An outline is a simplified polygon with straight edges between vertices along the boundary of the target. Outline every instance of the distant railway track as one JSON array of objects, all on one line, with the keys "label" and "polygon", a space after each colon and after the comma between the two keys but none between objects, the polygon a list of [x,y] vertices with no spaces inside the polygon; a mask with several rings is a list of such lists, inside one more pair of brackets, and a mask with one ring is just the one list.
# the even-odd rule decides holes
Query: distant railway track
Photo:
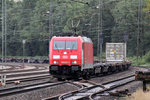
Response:
[{"label": "distant railway track", "polygon": [[42,70],[40,71],[29,71],[25,72],[11,73],[5,73],[6,77],[9,78],[13,78],[16,77],[14,78],[21,77],[22,77],[34,75],[46,74],[50,74],[48,72],[48,70]]},{"label": "distant railway track", "polygon": [[[11,70],[0,71],[1,74],[13,73],[24,72],[29,72],[34,70],[32,69],[20,69],[18,70],[13,70],[9,71]],[[35,68],[34,71],[37,71]]]},{"label": "distant railway track", "polygon": [[[25,58],[24,61],[26,63],[48,63],[50,61],[47,59],[42,59],[38,58],[40,59],[30,58]],[[23,59],[21,58],[17,58],[9,57],[11,58],[7,58],[3,59],[4,63],[6,60],[7,63],[10,62],[22,63],[23,61]],[[0,58],[0,62],[2,62],[2,58]]]},{"label": "distant railway track", "polygon": [[[3,73],[3,71],[9,70],[13,70],[17,68],[21,68],[21,65],[19,64],[13,64],[15,63],[11,64],[6,63],[8,64],[5,63],[5,64],[0,63],[0,72]],[[2,69],[2,66],[4,66],[4,69]]]},{"label": "distant railway track", "polygon": [[86,87],[82,86],[84,87],[79,89],[80,90],[73,91],[63,94],[52,97],[46,98],[41,99],[44,100],[75,100],[92,99],[90,100],[97,98],[97,95],[99,95],[106,91],[108,91],[118,87],[129,83],[134,81],[135,80],[134,76],[135,77],[136,76],[132,75],[129,76],[115,80],[104,83],[102,85],[98,84],[93,84],[89,83],[87,84],[92,84]]},{"label": "distant railway track", "polygon": [[6,84],[11,84],[15,82],[16,81],[24,82],[37,80],[46,79],[51,79],[52,77],[48,74],[40,74],[42,75],[37,75],[26,77],[10,78],[6,79]]},{"label": "distant railway track", "polygon": [[[17,72],[31,71],[33,71],[34,68],[34,71],[39,70],[44,70],[48,69],[48,65],[46,64],[27,64],[29,63],[24,64],[24,67],[22,63],[3,63],[5,64],[0,63],[0,73],[6,73],[10,72],[8,73]],[[2,64],[4,67],[4,69],[2,69]]]},{"label": "distant railway track", "polygon": [[24,82],[29,81],[37,80],[44,79],[52,79],[52,78],[49,74],[48,70],[39,70],[41,71],[37,70],[33,71],[33,69],[31,70],[19,70],[13,71],[15,70],[11,71],[2,71],[1,74],[5,74],[6,76],[6,84],[10,84],[15,82],[16,81]]}]

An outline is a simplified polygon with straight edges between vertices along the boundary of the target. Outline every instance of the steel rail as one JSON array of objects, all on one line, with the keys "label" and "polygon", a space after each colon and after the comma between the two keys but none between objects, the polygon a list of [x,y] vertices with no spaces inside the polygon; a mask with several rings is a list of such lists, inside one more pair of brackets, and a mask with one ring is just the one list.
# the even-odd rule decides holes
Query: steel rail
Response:
[{"label": "steel rail", "polygon": [[[71,97],[71,98],[68,99],[66,99],[69,100],[69,99],[79,99],[82,98],[83,99],[84,97],[87,97],[83,95],[88,95],[89,93],[91,93],[92,90],[93,90],[94,87],[96,89],[98,88],[99,89],[105,88],[102,85],[99,85],[95,83],[90,81],[84,81],[82,82],[81,80],[81,83],[86,82],[84,84],[82,84],[83,85],[83,88],[80,89],[75,91],[71,91],[71,92],[66,93],[59,96],[59,98],[58,98],[59,100],[64,100],[65,98]],[[88,86],[88,87],[86,83],[91,84],[91,85]],[[72,98],[71,96],[75,96],[74,98]],[[76,95],[80,95],[81,94],[81,96],[76,96]],[[86,94],[85,92],[87,92]],[[50,98],[49,100],[51,100]],[[86,86],[86,87],[85,87]],[[77,97],[77,98],[76,98]]]},{"label": "steel rail", "polygon": [[[86,87],[88,87],[88,84],[86,84],[87,82],[92,85],[96,85],[96,83],[90,81],[84,80],[82,80],[78,82],[71,81],[71,85],[72,84],[80,88],[78,90],[70,91],[73,92],[79,91],[85,88]],[[61,98],[60,95],[62,96],[66,94],[71,93],[69,92],[62,94],[50,97],[41,99],[44,100],[59,100]],[[84,83],[85,83],[85,84],[84,85]]]},{"label": "steel rail", "polygon": [[136,75],[132,74],[131,75],[121,78],[114,80],[103,83],[102,85],[104,85],[114,82],[122,80],[127,78],[134,77]]},{"label": "steel rail", "polygon": [[11,84],[15,82],[16,81],[24,82],[29,81],[39,80],[44,79],[51,79],[52,77],[51,76],[47,74],[48,75],[43,74],[45,75],[38,75],[37,77],[37,75],[30,77],[19,78],[9,79],[6,80],[6,84]]},{"label": "steel rail", "polygon": [[12,73],[8,73],[4,74],[8,77],[6,78],[10,78],[15,77],[15,78],[23,76],[27,76],[36,75],[45,74],[49,74],[48,70],[42,70],[40,71],[34,71],[26,72]]},{"label": "steel rail", "polygon": [[[43,99],[41,100],[65,100],[74,99],[78,100],[85,99],[89,98],[92,99],[93,95],[100,93],[104,93],[102,92],[107,91],[118,87],[124,85],[133,81],[134,81],[134,75],[130,75],[126,77],[125,77],[115,80],[103,83],[102,85],[97,85],[99,84],[95,85],[92,85],[94,86],[78,89],[80,90],[73,91],[63,94],[52,97],[51,98]],[[113,85],[109,86],[111,87],[105,87],[110,84],[111,84]],[[116,84],[112,84],[112,83],[115,83],[116,81]],[[128,80],[129,79],[131,80]],[[124,81],[126,82],[123,82]],[[118,83],[120,84],[117,84]]]},{"label": "steel rail", "polygon": [[30,72],[34,70],[34,71],[38,71],[38,69],[19,69],[17,70],[10,70],[0,71],[1,74],[13,73],[22,72],[28,72],[29,71]]},{"label": "steel rail", "polygon": [[[110,82],[107,82],[103,84],[105,87],[106,85],[112,84],[112,83],[117,82],[118,84],[111,85],[110,87],[106,87],[106,88],[104,88],[104,89],[90,95],[89,98],[90,100],[94,100],[94,98],[96,98],[97,95],[99,94],[99,95],[107,91],[109,91],[132,82],[135,81],[135,75],[132,75],[119,79]],[[127,80],[123,82],[119,82],[119,81]],[[127,79],[128,79],[128,80]],[[117,81],[118,81],[118,82]]]},{"label": "steel rail", "polygon": [[0,89],[0,97],[11,95],[15,94],[20,93],[28,92],[29,91],[43,88],[48,87],[59,85],[64,84],[69,82],[63,82],[51,83],[48,81],[45,82],[37,83],[25,85],[11,87],[3,89]]}]

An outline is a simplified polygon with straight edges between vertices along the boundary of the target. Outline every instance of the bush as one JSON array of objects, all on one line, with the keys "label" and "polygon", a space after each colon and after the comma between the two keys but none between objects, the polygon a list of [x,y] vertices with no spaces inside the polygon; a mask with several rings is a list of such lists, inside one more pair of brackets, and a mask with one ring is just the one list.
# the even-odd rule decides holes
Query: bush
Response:
[{"label": "bush", "polygon": [[144,57],[146,62],[150,62],[150,50],[149,53],[148,51]]},{"label": "bush", "polygon": [[144,57],[139,58],[137,63],[137,57],[135,56],[133,57],[129,57],[128,60],[131,61],[133,66],[137,66],[145,64],[145,60]]},{"label": "bush", "polygon": [[139,58],[137,63],[137,59],[136,56],[132,57],[129,57],[128,60],[132,61],[132,65],[137,66],[150,66],[150,51],[146,53],[147,54],[142,57],[139,57]]}]

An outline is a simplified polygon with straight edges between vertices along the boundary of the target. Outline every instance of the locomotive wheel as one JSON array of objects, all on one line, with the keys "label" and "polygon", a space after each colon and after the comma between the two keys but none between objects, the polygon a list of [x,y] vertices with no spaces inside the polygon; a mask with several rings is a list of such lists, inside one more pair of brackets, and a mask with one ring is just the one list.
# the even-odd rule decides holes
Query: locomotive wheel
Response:
[{"label": "locomotive wheel", "polygon": [[112,73],[112,68],[110,66],[108,69],[108,73]]},{"label": "locomotive wheel", "polygon": [[123,68],[121,69],[126,70],[126,66],[122,66]]},{"label": "locomotive wheel", "polygon": [[76,81],[79,81],[79,77],[74,77],[75,82]]},{"label": "locomotive wheel", "polygon": [[76,80],[79,80],[79,77],[77,76],[73,78]]},{"label": "locomotive wheel", "polygon": [[107,75],[109,73],[107,72],[103,72],[103,75]]},{"label": "locomotive wheel", "polygon": [[98,77],[98,76],[101,74],[97,73],[94,75]]},{"label": "locomotive wheel", "polygon": [[122,69],[123,71],[122,66],[118,66],[118,71],[122,71]]},{"label": "locomotive wheel", "polygon": [[128,67],[125,69],[129,69],[129,65],[125,65]]},{"label": "locomotive wheel", "polygon": [[63,81],[65,80],[61,78],[57,78],[58,81]]}]

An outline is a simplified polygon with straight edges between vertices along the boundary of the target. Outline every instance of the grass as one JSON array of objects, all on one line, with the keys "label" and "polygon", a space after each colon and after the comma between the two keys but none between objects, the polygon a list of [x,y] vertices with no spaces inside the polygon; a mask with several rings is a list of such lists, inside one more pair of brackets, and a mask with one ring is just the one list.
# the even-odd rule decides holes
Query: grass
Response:
[{"label": "grass", "polygon": [[147,63],[145,64],[142,65],[142,64],[139,66],[150,67],[150,63]]},{"label": "grass", "polygon": [[138,58],[138,61],[136,57],[129,57],[128,60],[131,61],[133,66],[139,66],[150,67],[150,62],[146,59],[149,59],[149,56],[148,58],[146,54],[145,56]]},{"label": "grass", "polygon": [[150,100],[150,92],[144,92],[142,91],[144,90],[140,89],[138,90],[134,93],[130,96],[132,97],[128,97],[124,100]]}]

